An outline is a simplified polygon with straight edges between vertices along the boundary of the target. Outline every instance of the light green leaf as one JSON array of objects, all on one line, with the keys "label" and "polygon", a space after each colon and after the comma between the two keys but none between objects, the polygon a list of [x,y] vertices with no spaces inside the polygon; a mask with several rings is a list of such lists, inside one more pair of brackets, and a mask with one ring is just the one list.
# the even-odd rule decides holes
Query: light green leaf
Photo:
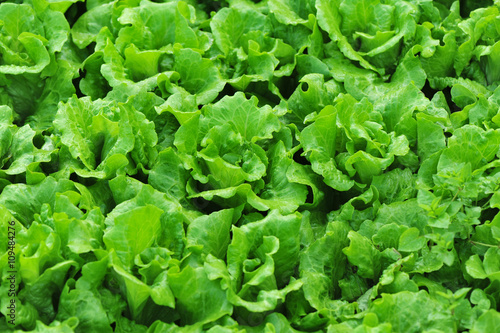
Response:
[{"label": "light green leaf", "polygon": [[[188,265],[180,271],[179,268],[173,268],[169,270],[168,275],[169,282],[173,293],[176,298],[176,309],[180,310],[181,323],[190,325],[198,323],[207,323],[212,322],[222,317],[227,314],[231,314],[233,307],[226,298],[226,292],[222,290],[219,282],[215,280],[210,280],[203,267],[194,268]],[[198,291],[193,293],[193,287]]]},{"label": "light green leaf", "polygon": [[[425,291],[420,291],[416,293],[404,291],[394,294],[383,294],[381,298],[374,301],[368,311],[376,314],[380,323],[390,323],[393,331],[403,332],[416,332],[435,329],[442,332],[454,332],[451,310],[447,310],[444,306],[435,299],[430,297]],[[439,313],[439,317],[433,317],[431,313]],[[399,313],[393,311],[399,307]]]},{"label": "light green leaf", "polygon": [[192,222],[189,225],[186,236],[187,240],[187,246],[203,245],[202,251],[206,254],[211,254],[215,257],[222,259],[225,257],[230,240],[230,231],[233,221],[237,219],[239,214],[233,209],[229,209],[213,213],[209,215],[200,216]]},{"label": "light green leaf", "polygon": [[353,48],[349,43],[346,37],[341,33],[340,26],[342,19],[341,14],[339,10],[340,2],[336,0],[332,1],[326,0],[321,0],[316,3],[316,5],[318,16],[318,22],[320,27],[327,32],[332,40],[337,43],[339,48],[345,56],[347,58],[358,62],[365,68],[377,72],[377,69],[374,67],[353,49]]},{"label": "light green leaf", "polygon": [[242,38],[245,34],[254,31],[262,31],[262,33],[269,32],[271,27],[267,19],[263,14],[247,8],[242,7],[240,8],[224,8],[219,11],[214,16],[210,23],[216,44],[223,53],[227,55],[234,49],[241,46]]},{"label": "light green leaf", "polygon": [[[132,262],[134,257],[145,249],[153,244],[155,240],[159,237],[161,224],[160,217],[164,211],[153,205],[147,205],[145,206],[136,208],[126,213],[114,217],[113,224],[109,224],[104,233],[103,239],[107,249],[114,249],[124,265],[129,266]],[[137,221],[142,221],[142,223],[137,223]]]},{"label": "light green leaf", "polygon": [[205,106],[202,110],[204,117],[203,121],[205,127],[209,128],[215,125],[228,122],[234,125],[236,130],[245,140],[253,142],[272,137],[272,133],[278,130],[280,126],[277,116],[273,114],[272,110],[268,105],[261,107],[257,106],[258,99],[254,97],[247,99],[243,93],[239,92],[232,96],[226,96],[216,103],[212,105]]},{"label": "light green leaf", "polygon": [[483,333],[496,331],[500,329],[500,313],[494,310],[495,309],[490,309],[480,316],[476,322],[475,322],[473,327],[470,332],[473,333]]},{"label": "light green leaf", "polygon": [[213,101],[224,87],[225,83],[220,76],[219,71],[212,61],[204,58],[197,52],[187,48],[185,49],[181,49],[175,53],[175,69],[180,75],[180,85],[192,94],[196,95],[196,100],[198,104],[204,104]]},{"label": "light green leaf", "polygon": [[310,1],[276,0],[270,0],[269,3],[269,8],[272,13],[276,16],[276,18],[280,23],[285,24],[297,25],[298,24],[306,24],[309,22],[307,18],[309,13],[315,13],[314,1]]},{"label": "light green leaf", "polygon": [[412,252],[417,251],[423,247],[427,243],[426,239],[420,236],[420,231],[416,228],[413,227],[408,229],[400,235],[398,250],[405,252]]},{"label": "light green leaf", "polygon": [[381,265],[380,264],[380,253],[371,243],[368,239],[353,231],[349,231],[348,238],[350,239],[350,243],[349,247],[343,249],[343,252],[347,257],[350,263],[358,267],[358,275],[365,278],[369,278],[373,279],[377,277],[380,272]]}]

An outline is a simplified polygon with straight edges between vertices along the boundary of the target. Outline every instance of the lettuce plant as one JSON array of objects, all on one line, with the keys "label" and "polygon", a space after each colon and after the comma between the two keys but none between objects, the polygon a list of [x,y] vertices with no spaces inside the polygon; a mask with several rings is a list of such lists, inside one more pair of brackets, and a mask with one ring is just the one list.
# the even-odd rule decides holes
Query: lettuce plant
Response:
[{"label": "lettuce plant", "polygon": [[500,330],[500,49],[500,1],[404,0],[9,0],[0,3],[0,331],[52,333],[275,332],[496,332]]}]

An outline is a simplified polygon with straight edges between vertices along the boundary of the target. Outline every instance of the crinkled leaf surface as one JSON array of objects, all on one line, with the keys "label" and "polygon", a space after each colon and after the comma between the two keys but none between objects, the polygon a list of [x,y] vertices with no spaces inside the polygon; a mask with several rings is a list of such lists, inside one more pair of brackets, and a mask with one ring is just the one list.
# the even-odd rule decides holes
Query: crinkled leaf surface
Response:
[{"label": "crinkled leaf surface", "polygon": [[136,333],[197,332],[495,332],[499,330],[500,245],[500,38],[498,1],[281,0],[158,1],[148,0],[5,0],[0,8],[0,332],[132,332]]}]

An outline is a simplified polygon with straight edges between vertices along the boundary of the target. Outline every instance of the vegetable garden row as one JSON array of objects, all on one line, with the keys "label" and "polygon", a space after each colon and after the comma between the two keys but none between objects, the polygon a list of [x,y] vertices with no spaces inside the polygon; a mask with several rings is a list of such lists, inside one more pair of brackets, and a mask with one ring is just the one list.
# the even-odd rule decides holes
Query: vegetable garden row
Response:
[{"label": "vegetable garden row", "polygon": [[257,332],[500,332],[500,1],[400,0],[183,0],[11,0],[0,3],[0,332],[76,333]]}]

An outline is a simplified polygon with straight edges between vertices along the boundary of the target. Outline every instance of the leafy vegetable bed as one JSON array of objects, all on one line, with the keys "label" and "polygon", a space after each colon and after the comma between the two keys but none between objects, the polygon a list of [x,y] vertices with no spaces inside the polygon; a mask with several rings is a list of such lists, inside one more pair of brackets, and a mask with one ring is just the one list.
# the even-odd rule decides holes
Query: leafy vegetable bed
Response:
[{"label": "leafy vegetable bed", "polygon": [[13,0],[0,4],[0,206],[1,332],[223,332],[500,332],[500,10],[499,1],[293,0],[161,1],[135,0]]}]

